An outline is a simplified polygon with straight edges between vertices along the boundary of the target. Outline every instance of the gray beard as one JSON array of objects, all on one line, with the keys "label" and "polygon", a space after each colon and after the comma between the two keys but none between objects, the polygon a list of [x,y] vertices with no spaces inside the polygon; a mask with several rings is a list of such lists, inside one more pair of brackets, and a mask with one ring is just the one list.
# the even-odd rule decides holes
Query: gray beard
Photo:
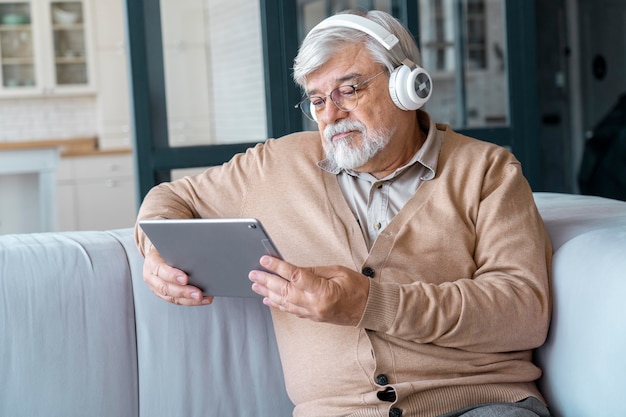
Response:
[{"label": "gray beard", "polygon": [[[355,169],[363,166],[382,149],[388,144],[392,133],[384,129],[378,129],[368,134],[366,127],[360,122],[345,119],[336,124],[327,126],[324,131],[324,148],[327,159],[340,169]],[[354,137],[350,136],[337,141],[332,142],[332,137],[337,133],[358,130],[362,136],[362,141],[360,146],[356,147],[352,144]]]}]

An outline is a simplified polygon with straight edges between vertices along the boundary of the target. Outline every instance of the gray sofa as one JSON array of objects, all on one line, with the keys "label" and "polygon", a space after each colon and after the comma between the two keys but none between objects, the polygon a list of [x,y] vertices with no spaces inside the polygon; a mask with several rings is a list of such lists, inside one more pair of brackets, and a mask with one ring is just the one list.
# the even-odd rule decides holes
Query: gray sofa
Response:
[{"label": "gray sofa", "polygon": [[[269,313],[258,299],[217,299],[212,306],[190,308],[167,304],[150,293],[141,278],[142,260],[134,245],[131,228],[116,231],[33,234],[0,236],[0,417],[39,416],[150,416],[288,416],[293,407],[286,395]],[[626,203],[594,197],[538,193],[535,198],[552,238],[555,252],[553,266],[554,314],[548,341],[536,353],[537,362],[545,369],[540,383],[555,416],[577,417],[626,416],[626,402],[623,398],[626,383]]]}]

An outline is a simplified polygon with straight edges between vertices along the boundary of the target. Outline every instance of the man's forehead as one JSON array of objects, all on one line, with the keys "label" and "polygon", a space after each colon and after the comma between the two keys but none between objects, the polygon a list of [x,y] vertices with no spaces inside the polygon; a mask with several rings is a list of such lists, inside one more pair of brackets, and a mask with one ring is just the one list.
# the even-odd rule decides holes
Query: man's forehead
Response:
[{"label": "man's forehead", "polygon": [[325,87],[328,86],[337,87],[341,85],[350,84],[354,83],[363,76],[363,73],[359,71],[355,72],[351,72],[340,75],[332,75],[327,79],[322,75],[314,78],[314,82],[308,82],[306,91],[308,95],[317,94],[323,92]]},{"label": "man's forehead", "polygon": [[377,64],[372,57],[369,51],[360,44],[350,44],[340,49],[329,58],[325,63],[307,76],[306,89],[307,94],[314,93],[318,94],[322,92],[331,90],[341,85],[357,83],[359,79],[369,74],[374,71]]}]

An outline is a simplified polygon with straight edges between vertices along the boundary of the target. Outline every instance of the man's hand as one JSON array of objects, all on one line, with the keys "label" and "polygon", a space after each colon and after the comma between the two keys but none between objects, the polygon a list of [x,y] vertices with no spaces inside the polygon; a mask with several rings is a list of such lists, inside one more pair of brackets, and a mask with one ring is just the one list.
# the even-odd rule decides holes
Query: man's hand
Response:
[{"label": "man's hand", "polygon": [[205,305],[212,303],[213,297],[203,297],[202,291],[195,287],[188,285],[188,276],[183,272],[166,264],[156,249],[153,246],[150,251],[145,255],[143,270],[143,278],[151,291],[161,298],[171,303],[183,305]]},{"label": "man's hand", "polygon": [[341,325],[356,326],[359,322],[366,305],[369,289],[369,279],[357,272],[341,266],[330,266],[306,268],[300,268],[276,258],[265,256],[261,258],[261,265],[272,273],[261,271],[252,271],[248,277],[253,281],[252,290],[264,297],[264,304],[295,315],[299,317],[321,322],[326,322]]}]

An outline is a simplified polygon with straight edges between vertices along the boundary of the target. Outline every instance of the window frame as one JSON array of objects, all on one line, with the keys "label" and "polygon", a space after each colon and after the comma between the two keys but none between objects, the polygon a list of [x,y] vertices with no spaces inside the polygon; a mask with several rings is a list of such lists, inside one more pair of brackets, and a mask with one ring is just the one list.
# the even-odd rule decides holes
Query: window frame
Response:
[{"label": "window frame", "polygon": [[[169,146],[168,134],[160,11],[160,2],[153,0],[126,0],[127,31],[129,50],[131,108],[133,125],[135,168],[137,180],[138,202],[157,183],[170,180],[172,169],[200,167],[223,164],[235,154],[244,151],[258,142],[233,144],[174,147]],[[535,26],[534,3],[514,0],[505,0],[507,35],[510,124],[502,127],[458,129],[461,133],[510,148],[523,165],[525,175],[532,186],[540,184],[539,123],[536,64],[535,59]],[[291,79],[291,67],[298,48],[297,6],[295,0],[259,0],[261,8],[261,23],[264,59],[268,137],[278,137],[302,129],[302,116],[292,107],[300,98],[300,92]],[[394,6],[400,19],[414,35],[419,45],[418,4],[412,0],[398,0]],[[457,100],[466,99],[461,91]]]}]

